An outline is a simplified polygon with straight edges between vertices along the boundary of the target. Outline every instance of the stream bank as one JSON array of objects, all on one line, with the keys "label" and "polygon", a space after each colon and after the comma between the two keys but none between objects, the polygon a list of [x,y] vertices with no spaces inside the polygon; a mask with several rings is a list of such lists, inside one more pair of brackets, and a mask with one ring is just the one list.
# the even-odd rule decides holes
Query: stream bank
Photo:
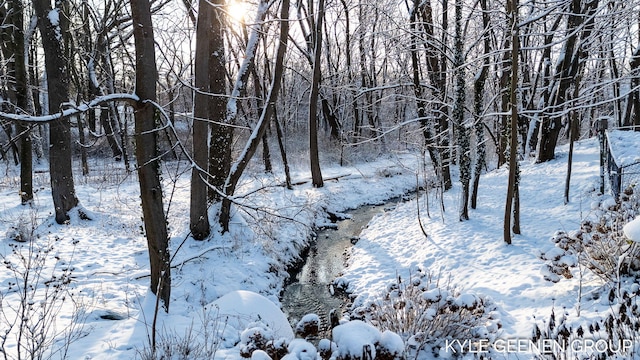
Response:
[{"label": "stream bank", "polygon": [[294,330],[296,325],[305,314],[316,314],[320,319],[320,334],[326,334],[330,326],[329,314],[334,309],[344,310],[350,303],[348,294],[333,287],[333,280],[340,276],[345,267],[345,263],[349,250],[357,240],[362,230],[366,227],[373,217],[395,207],[403,198],[396,198],[379,205],[364,205],[345,214],[332,214],[332,222],[336,221],[334,226],[326,227],[318,230],[304,259],[304,264],[292,271],[290,282],[285,285],[281,298],[282,307]]}]

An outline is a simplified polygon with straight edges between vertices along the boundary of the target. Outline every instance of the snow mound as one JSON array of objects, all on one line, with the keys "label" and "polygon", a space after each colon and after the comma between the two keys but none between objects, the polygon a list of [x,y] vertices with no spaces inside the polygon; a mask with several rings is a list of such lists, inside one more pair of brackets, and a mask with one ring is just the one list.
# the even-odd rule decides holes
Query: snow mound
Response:
[{"label": "snow mound", "polygon": [[630,240],[636,242],[640,242],[640,217],[636,217],[635,219],[628,223],[623,227],[623,231],[626,237]]},{"label": "snow mound", "polygon": [[257,321],[261,322],[268,326],[273,332],[274,338],[282,338],[293,339],[294,335],[293,331],[284,313],[271,301],[265,297],[257,293],[243,290],[239,290],[230,292],[206,306],[207,309],[217,310],[219,317],[228,317],[228,325],[240,330],[246,329],[247,325]]}]

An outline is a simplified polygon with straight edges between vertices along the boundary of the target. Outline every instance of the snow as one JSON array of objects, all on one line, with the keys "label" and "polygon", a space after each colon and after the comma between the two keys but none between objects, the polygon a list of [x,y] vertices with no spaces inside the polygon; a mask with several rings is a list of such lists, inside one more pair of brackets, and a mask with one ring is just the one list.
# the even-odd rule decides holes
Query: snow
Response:
[{"label": "snow", "polygon": [[[507,180],[507,169],[492,170],[481,177],[477,210],[470,210],[470,221],[459,222],[457,208],[461,196],[458,182],[443,195],[444,211],[440,210],[435,194],[399,204],[373,219],[352,249],[340,282],[350,289],[356,305],[374,302],[398,276],[407,279],[420,268],[465,291],[457,296],[435,287],[422,295],[435,302],[452,298],[461,306],[472,307],[479,297],[492,299],[501,322],[500,336],[506,339],[528,339],[534,324],[541,324],[554,310],[563,309],[570,324],[601,317],[612,310],[605,298],[593,302],[577,294],[592,294],[602,287],[602,281],[588,273],[554,283],[545,280],[545,262],[537,256],[544,253],[570,265],[576,260],[556,252],[550,239],[557,230],[570,231],[578,229],[581,220],[596,212],[595,205],[611,203],[611,197],[599,195],[599,143],[594,139],[576,142],[569,204],[564,204],[563,197],[567,147],[557,150],[557,160],[539,164],[527,160],[521,163],[521,235],[515,235],[511,246],[502,241],[502,222]],[[270,213],[241,210],[234,206],[230,232],[220,235],[212,210],[213,237],[203,242],[188,237],[189,171],[165,171],[164,186],[173,193],[168,215],[173,259],[170,313],[158,312],[156,328],[160,339],[177,339],[192,334],[194,344],[217,339],[215,359],[240,359],[239,344],[257,332],[274,337],[294,338],[293,331],[281,311],[278,296],[288,275],[284,265],[295,261],[306,244],[314,224],[327,222],[326,211],[341,213],[364,204],[379,203],[416,188],[415,169],[420,169],[419,154],[392,153],[375,161],[343,167],[323,163],[325,177],[339,177],[339,181],[327,181],[324,188],[312,188],[307,169],[292,171],[294,182],[308,181],[288,191],[277,168],[274,176],[248,172],[239,185],[237,199],[260,209],[270,209]],[[148,346],[156,301],[148,287],[149,263],[142,226],[137,181],[115,165],[94,163],[91,171],[105,170],[101,176],[78,178],[75,189],[83,206],[91,211],[94,219],[87,222],[74,217],[68,225],[55,224],[47,174],[35,173],[36,197],[32,207],[21,205],[16,190],[18,168],[9,168],[0,183],[0,235],[18,231],[35,239],[21,244],[7,236],[0,240],[0,257],[18,267],[17,250],[26,256],[30,249],[42,249],[47,261],[41,266],[42,278],[71,268],[71,281],[66,288],[74,301],[58,302],[57,329],[76,323],[79,336],[67,349],[70,359],[133,359]],[[343,323],[333,330],[333,339],[320,342],[321,347],[336,353],[361,354],[365,344],[373,354],[376,342],[397,351],[405,348],[399,337],[358,320]],[[20,278],[18,271],[0,270],[0,302],[18,304],[20,293],[5,289]],[[289,359],[316,358],[316,351],[309,342],[298,339],[288,342]],[[625,226],[625,233],[632,241],[640,238],[638,219]],[[17,351],[15,331],[8,338],[6,348],[12,355]],[[415,216],[418,203],[428,237],[423,236]],[[41,283],[34,285],[33,298],[43,300],[45,286]],[[269,359],[265,352],[253,352],[252,359]],[[529,354],[517,354],[517,359],[532,359]],[[164,168],[185,166],[169,163]],[[575,309],[582,306],[580,318]]]},{"label": "snow", "polygon": [[356,357],[361,357],[366,348],[371,354],[371,359],[375,358],[375,345],[380,339],[381,335],[380,331],[371,325],[359,320],[355,320],[338,326],[332,330],[333,340],[336,344],[338,349],[338,354],[333,355],[344,358],[351,356]]},{"label": "snow", "polygon": [[637,147],[632,145],[639,143],[640,134],[634,131],[612,130],[607,130],[607,140],[612,153],[613,158],[619,168],[635,164],[640,162],[640,154]]},{"label": "snow", "polygon": [[630,240],[637,243],[640,242],[640,217],[636,217],[635,219],[623,226],[623,231],[626,237]]},{"label": "snow", "polygon": [[[237,290],[228,293],[206,306],[207,309],[213,309],[220,316],[229,319],[228,325],[232,326],[237,329],[243,329],[250,323],[259,321],[265,323],[274,333],[275,338],[284,337],[290,339],[294,338],[293,331],[284,313],[271,301],[265,297],[254,292],[243,290]],[[241,340],[245,340],[251,334],[244,331],[241,336]]]}]

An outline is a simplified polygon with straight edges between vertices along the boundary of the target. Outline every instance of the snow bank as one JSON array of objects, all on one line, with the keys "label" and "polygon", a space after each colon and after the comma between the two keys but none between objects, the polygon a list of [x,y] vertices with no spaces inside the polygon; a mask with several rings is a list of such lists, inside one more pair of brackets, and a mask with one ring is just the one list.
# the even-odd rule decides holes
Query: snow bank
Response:
[{"label": "snow bank", "polygon": [[293,331],[284,313],[271,301],[265,297],[254,292],[242,290],[237,290],[229,293],[214,301],[206,306],[207,309],[218,310],[218,317],[228,317],[228,325],[241,330],[246,328],[249,323],[259,321],[268,326],[273,332],[275,338],[282,338],[293,339],[294,335]]}]

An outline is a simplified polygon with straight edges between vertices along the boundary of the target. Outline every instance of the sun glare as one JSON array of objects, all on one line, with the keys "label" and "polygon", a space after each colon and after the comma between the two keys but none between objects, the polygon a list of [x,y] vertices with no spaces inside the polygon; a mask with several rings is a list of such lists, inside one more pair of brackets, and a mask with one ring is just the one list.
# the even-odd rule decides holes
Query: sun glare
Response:
[{"label": "sun glare", "polygon": [[246,3],[242,1],[232,0],[227,3],[227,9],[228,15],[232,21],[239,23],[244,22],[247,9]]}]

